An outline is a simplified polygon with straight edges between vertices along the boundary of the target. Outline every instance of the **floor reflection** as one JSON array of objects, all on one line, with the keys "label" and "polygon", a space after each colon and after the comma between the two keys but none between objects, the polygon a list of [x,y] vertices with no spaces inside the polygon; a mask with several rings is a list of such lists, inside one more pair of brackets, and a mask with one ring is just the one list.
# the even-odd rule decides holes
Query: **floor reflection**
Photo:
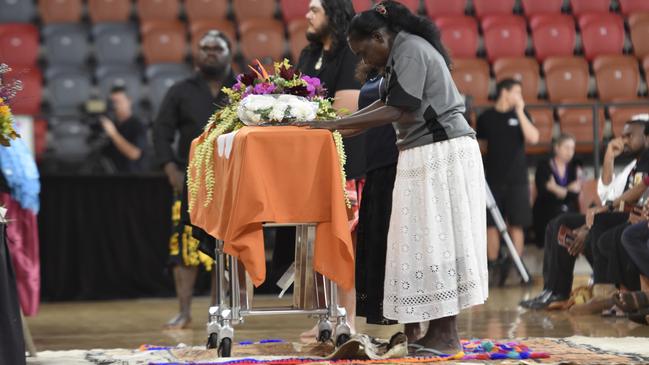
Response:
[{"label": "floor reflection", "polygon": [[[27,319],[37,347],[41,350],[104,348],[136,348],[142,344],[175,345],[182,343],[189,345],[203,345],[206,339],[205,326],[207,318],[208,298],[196,298],[193,304],[193,322],[189,329],[178,331],[163,331],[162,326],[174,313],[177,306],[175,299],[155,299],[99,302],[44,303],[38,316]],[[517,303],[523,298],[539,293],[541,287],[524,288],[516,286],[502,289],[491,289],[488,303],[462,313],[459,317],[459,331],[463,338],[490,338],[494,339],[536,337],[566,337],[574,335],[601,337],[622,337],[626,336],[649,337],[649,326],[637,325],[625,319],[602,318],[598,316],[572,316],[565,312],[529,311],[518,307]],[[270,339],[282,339],[288,341],[298,341],[300,333],[314,325],[317,320],[294,315],[281,317],[248,317],[244,324],[235,327],[235,341]],[[396,332],[402,330],[401,326],[381,326],[365,325],[363,318],[357,318],[358,331],[386,339]],[[271,297],[257,297],[255,305],[278,305],[278,299]]]}]

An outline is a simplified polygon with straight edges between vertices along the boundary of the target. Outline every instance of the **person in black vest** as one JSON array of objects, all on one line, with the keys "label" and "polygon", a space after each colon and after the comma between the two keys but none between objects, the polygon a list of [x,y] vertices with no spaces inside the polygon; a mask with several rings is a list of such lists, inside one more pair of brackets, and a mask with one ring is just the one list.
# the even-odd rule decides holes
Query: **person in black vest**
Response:
[{"label": "person in black vest", "polygon": [[[361,84],[354,76],[359,59],[351,51],[347,43],[347,28],[355,13],[351,0],[312,0],[309,4],[309,10],[306,16],[308,23],[306,36],[310,44],[302,51],[296,67],[302,74],[319,78],[327,93],[326,97],[334,99],[333,106],[336,110],[348,112],[356,111]],[[354,217],[350,222],[350,228],[354,242],[364,180],[365,167],[364,136],[360,135],[343,139],[347,160],[345,165],[346,177],[346,192],[352,204]],[[276,278],[282,275],[294,260],[295,228],[287,227],[275,230],[275,246],[271,277]],[[356,296],[354,291],[340,293],[340,303],[347,311],[349,324],[354,333],[355,302]],[[302,333],[301,338],[305,341],[312,340],[317,334],[315,329]]]},{"label": "person in black vest", "polygon": [[[486,180],[492,192],[499,209],[507,222],[510,235],[519,255],[522,255],[524,244],[524,229],[532,224],[532,211],[530,206],[529,189],[529,183],[525,150],[525,143],[534,144],[538,142],[539,132],[533,124],[529,115],[525,110],[525,105],[522,95],[521,83],[513,79],[503,79],[497,85],[497,100],[494,107],[483,112],[477,120],[477,137],[484,155]],[[499,257],[500,247],[500,235],[490,214],[488,217],[488,259],[492,268]],[[504,282],[507,272],[506,268],[501,276],[500,283]]]},{"label": "person in black vest", "polygon": [[[192,140],[199,136],[211,116],[220,105],[227,105],[228,97],[221,91],[222,87],[233,85],[236,81],[230,65],[232,61],[231,43],[225,34],[216,30],[210,30],[200,39],[197,60],[198,71],[192,76],[173,85],[166,94],[154,125],[154,146],[158,164],[162,167],[174,191],[174,203],[172,209],[173,232],[169,243],[170,253],[170,262],[173,267],[176,292],[179,299],[179,313],[166,324],[166,328],[186,328],[191,321],[191,301],[199,265],[204,267],[211,271],[213,259],[199,250],[199,246],[208,244],[214,240],[199,229],[191,226],[187,209],[187,196],[185,180],[185,172]],[[173,147],[176,133],[180,134],[176,152]],[[215,301],[213,284],[212,302]]]}]

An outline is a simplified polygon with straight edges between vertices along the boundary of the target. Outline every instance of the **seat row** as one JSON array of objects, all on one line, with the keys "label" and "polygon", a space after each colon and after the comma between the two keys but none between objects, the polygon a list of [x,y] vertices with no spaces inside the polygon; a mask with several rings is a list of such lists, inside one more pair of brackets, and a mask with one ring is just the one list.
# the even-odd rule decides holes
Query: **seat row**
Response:
[{"label": "seat row", "polygon": [[[308,8],[309,0],[183,0],[87,0],[87,7],[84,0],[40,0],[36,2],[32,0],[0,0],[0,22],[30,22],[39,16],[43,23],[80,22],[86,8],[91,22],[121,22],[129,20],[135,10],[140,20],[176,20],[180,14],[185,14],[190,21],[220,19],[232,15],[238,19],[261,18],[272,18],[280,14],[286,22],[303,17]],[[539,14],[570,12],[577,16],[591,12],[606,12],[614,8],[619,10],[625,15],[640,11],[649,11],[649,4],[642,0],[473,0],[402,0],[401,2],[415,12],[425,14],[433,19],[442,16],[455,16],[474,13],[478,18],[491,15],[506,15],[522,11],[527,17]],[[352,0],[356,11],[368,10],[373,4],[373,0]]]}]

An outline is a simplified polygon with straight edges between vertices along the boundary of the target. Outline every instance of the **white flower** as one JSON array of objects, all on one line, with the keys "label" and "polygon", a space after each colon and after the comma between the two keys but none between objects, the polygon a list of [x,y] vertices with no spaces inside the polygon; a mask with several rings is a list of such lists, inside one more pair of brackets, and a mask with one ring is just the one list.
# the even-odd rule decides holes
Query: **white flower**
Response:
[{"label": "white flower", "polygon": [[245,98],[241,102],[244,107],[248,109],[256,111],[259,110],[263,110],[267,109],[272,108],[275,103],[275,98],[271,96],[265,95],[250,95]]},{"label": "white flower", "polygon": [[273,107],[273,108],[269,114],[269,118],[271,121],[280,122],[285,119],[285,114],[288,107],[288,104],[280,101],[277,101]]}]

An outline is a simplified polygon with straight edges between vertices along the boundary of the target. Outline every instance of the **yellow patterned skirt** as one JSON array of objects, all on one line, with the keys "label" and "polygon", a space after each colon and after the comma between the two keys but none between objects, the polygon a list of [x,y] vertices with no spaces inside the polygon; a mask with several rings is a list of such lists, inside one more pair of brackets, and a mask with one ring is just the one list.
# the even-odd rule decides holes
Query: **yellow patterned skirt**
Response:
[{"label": "yellow patterned skirt", "polygon": [[174,200],[172,207],[172,218],[173,230],[169,241],[170,259],[170,263],[173,265],[196,266],[203,265],[207,271],[211,271],[213,263],[213,259],[199,250],[200,241],[192,236],[192,227],[181,222],[181,199],[178,195]]}]

